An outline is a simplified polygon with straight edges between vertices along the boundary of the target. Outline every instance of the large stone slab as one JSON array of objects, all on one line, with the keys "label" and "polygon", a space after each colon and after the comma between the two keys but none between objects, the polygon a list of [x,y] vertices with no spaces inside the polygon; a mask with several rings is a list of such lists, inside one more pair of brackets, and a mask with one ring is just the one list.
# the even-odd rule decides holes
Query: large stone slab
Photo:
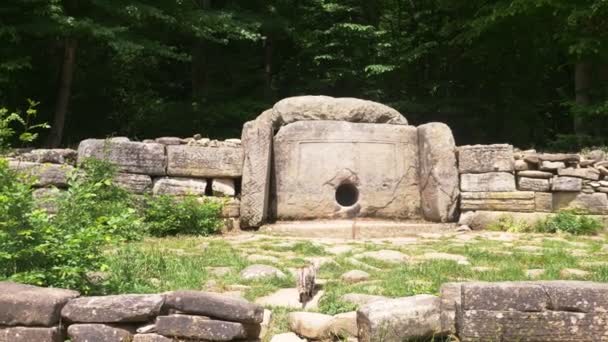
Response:
[{"label": "large stone slab", "polygon": [[505,144],[496,144],[492,145],[475,145],[459,146],[458,151],[459,169],[460,173],[476,173],[499,172],[514,172],[514,167],[513,146]]},{"label": "large stone slab", "polygon": [[166,168],[167,162],[165,152],[165,146],[157,143],[146,143],[117,140],[86,139],[80,143],[78,149],[78,163],[82,163],[87,158],[94,158],[108,161],[116,166],[121,172],[151,175],[156,176],[166,175]]},{"label": "large stone slab", "polygon": [[0,282],[0,326],[13,326],[17,325],[32,326],[52,326],[57,324],[60,319],[60,313],[63,306],[71,299],[79,296],[78,292],[69,290],[46,288],[20,284],[11,282]]},{"label": "large stone slab", "polygon": [[451,283],[445,283],[441,285],[440,292],[440,307],[441,333],[444,335],[454,335],[457,333],[456,326],[456,317],[460,314],[461,308],[462,290],[461,292],[462,284],[453,282]]},{"label": "large stone slab", "polygon": [[153,333],[150,333],[146,334],[137,334],[133,336],[133,338],[132,342],[175,342],[175,340],[171,338],[160,335]]},{"label": "large stone slab", "polygon": [[174,291],[166,295],[165,307],[186,313],[207,316],[228,321],[250,323],[261,323],[263,319],[264,310],[261,306],[247,302],[247,301],[217,294],[197,291]]},{"label": "large stone slab", "polygon": [[425,219],[438,222],[449,222],[454,221],[458,210],[459,178],[456,155],[456,147],[452,132],[448,126],[442,123],[430,123],[422,125],[417,128],[418,136],[420,163],[420,178],[421,208]]},{"label": "large stone slab", "polygon": [[546,281],[538,283],[544,288],[547,295],[550,299],[548,305],[548,309],[556,311],[568,311],[589,313],[594,312],[599,312],[604,313],[608,312],[608,283],[603,283],[576,281]]},{"label": "large stone slab", "polygon": [[64,342],[64,336],[61,330],[57,327],[0,327],[0,342]]},{"label": "large stone slab", "polygon": [[243,340],[249,338],[255,338],[259,337],[260,325],[246,325],[242,323],[213,320],[205,317],[185,315],[172,315],[170,316],[157,316],[156,325],[157,332],[161,335],[170,337],[185,338],[209,341],[222,341]]},{"label": "large stone slab", "polygon": [[521,171],[517,173],[518,176],[523,177],[531,178],[548,179],[552,178],[555,175],[551,172],[534,170],[524,170],[526,171]]},{"label": "large stone slab", "polygon": [[63,309],[61,313],[63,318],[69,322],[88,323],[110,323],[133,322],[145,322],[159,314],[164,301],[163,295],[137,295],[129,294],[127,295],[120,295],[89,297],[83,297],[71,300]]},{"label": "large stone slab", "polygon": [[540,212],[552,212],[553,210],[553,193],[545,192],[536,192],[535,195],[535,211]]},{"label": "large stone slab", "polygon": [[243,160],[243,150],[239,147],[209,147],[182,145],[177,145],[173,146],[167,146],[167,174],[170,176],[193,177],[240,177],[242,174]]},{"label": "large stone slab", "polygon": [[[270,185],[270,176],[271,156],[273,137],[273,132],[272,123],[258,120],[245,123],[242,133],[242,141],[244,152],[243,171],[242,182],[240,219],[242,228],[261,226],[265,222],[268,212],[268,204]],[[268,116],[273,111],[266,111]]]},{"label": "large stone slab", "polygon": [[606,193],[596,193],[590,194],[567,192],[559,192],[553,194],[553,206],[555,210],[566,209],[579,209],[589,214],[599,214],[601,215],[608,214],[608,198]]},{"label": "large stone slab", "polygon": [[132,339],[134,329],[130,327],[114,326],[99,324],[74,324],[69,326],[67,332],[71,342],[130,342]]},{"label": "large stone slab", "polygon": [[152,191],[154,195],[189,196],[187,195],[198,196],[204,196],[207,188],[207,181],[203,179],[187,178],[170,178],[166,177],[164,178],[160,178],[154,181]]},{"label": "large stone slab", "polygon": [[512,310],[528,312],[539,312],[545,310],[548,305],[548,298],[542,286],[523,282],[502,282],[498,283],[472,282],[472,283],[462,283],[462,301],[461,305],[463,310],[478,310],[507,311]]},{"label": "large stone slab", "polygon": [[430,295],[418,295],[416,296],[386,300],[375,301],[360,308],[357,312],[357,322],[359,329],[359,341],[364,342],[376,341],[391,342],[399,342],[407,340],[432,336],[441,332],[440,309],[440,298]]},{"label": "large stone slab", "polygon": [[329,325],[332,320],[333,316],[312,312],[292,312],[288,314],[289,330],[294,332],[300,336],[313,340],[323,340],[329,338]]},{"label": "large stone slab", "polygon": [[504,172],[489,172],[491,173],[475,174],[461,174],[461,191],[466,192],[507,192],[516,190],[515,181],[515,177],[513,174]]},{"label": "large stone slab", "polygon": [[77,155],[77,151],[70,149],[35,149],[18,157],[20,159],[26,161],[40,163],[67,164],[72,165],[76,164]]},{"label": "large stone slab", "polygon": [[74,168],[69,165],[65,165],[45,163],[40,163],[12,160],[9,163],[9,168],[16,171],[26,174],[34,178],[35,186],[45,187],[46,186],[54,186],[62,188],[67,186],[68,179]]},{"label": "large stone slab", "polygon": [[274,154],[276,181],[276,210],[277,219],[302,219],[344,217],[374,217],[408,219],[421,217],[418,175],[418,137],[416,128],[411,126],[371,124],[328,121],[301,121],[282,127],[274,139]]},{"label": "large stone slab", "polygon": [[512,192],[461,192],[461,210],[478,210],[501,211],[516,211],[531,212],[535,210],[535,196],[534,192],[528,191],[516,191]]},{"label": "large stone slab", "polygon": [[518,186],[519,190],[524,191],[529,191],[546,192],[550,191],[551,187],[549,179],[532,178],[522,177],[518,177]]},{"label": "large stone slab", "polygon": [[137,174],[121,173],[117,173],[114,179],[114,184],[115,184],[132,193],[137,194],[143,194],[151,191],[152,185],[152,181],[151,177],[147,175]]},{"label": "large stone slab", "polygon": [[595,180],[593,181],[599,180],[600,176],[600,172],[596,169],[592,168],[566,168],[558,170],[558,176],[564,176],[575,177],[590,180]]},{"label": "large stone slab", "polygon": [[576,192],[581,191],[582,187],[582,179],[573,177],[563,177],[562,176],[553,178],[552,185],[552,190],[558,192],[558,191],[567,192]]}]

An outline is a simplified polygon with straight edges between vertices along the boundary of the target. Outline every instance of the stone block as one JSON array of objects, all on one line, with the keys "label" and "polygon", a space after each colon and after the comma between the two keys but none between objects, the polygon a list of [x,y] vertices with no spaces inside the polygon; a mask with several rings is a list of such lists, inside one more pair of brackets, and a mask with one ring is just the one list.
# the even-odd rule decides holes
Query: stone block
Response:
[{"label": "stone block", "polygon": [[360,308],[357,312],[357,322],[359,329],[359,341],[364,342],[376,341],[391,342],[398,342],[434,336],[442,331],[440,316],[440,298],[430,295],[417,295],[411,297],[374,301]]},{"label": "stone block", "polygon": [[258,339],[260,328],[259,324],[251,325],[247,325],[242,323],[213,320],[205,317],[185,315],[181,315],[161,316],[157,317],[156,324],[157,333],[164,336],[189,339],[212,341],[221,341],[244,340],[250,338]]},{"label": "stone block", "polygon": [[152,187],[152,180],[150,176],[146,175],[139,174],[121,173],[117,173],[114,178],[114,184],[132,193],[137,194],[142,194],[146,193],[150,191]]},{"label": "stone block", "polygon": [[74,324],[69,326],[67,332],[71,342],[128,342],[132,341],[133,331],[134,333],[134,327],[128,327],[99,324]]},{"label": "stone block", "polygon": [[545,310],[548,305],[548,299],[542,286],[523,282],[504,282],[496,283],[472,282],[472,283],[462,283],[462,310],[472,310],[509,311],[511,310],[529,312],[539,312]]},{"label": "stone block", "polygon": [[535,211],[540,212],[552,212],[553,210],[553,195],[552,193],[544,192],[536,192],[535,195]]},{"label": "stone block", "polygon": [[600,177],[600,172],[593,168],[567,168],[558,170],[558,175],[561,176],[575,177],[584,179],[597,181]]},{"label": "stone block", "polygon": [[528,170],[524,171],[521,171],[516,174],[521,177],[532,178],[546,179],[550,179],[555,175],[551,172],[542,171],[534,170]]},{"label": "stone block", "polygon": [[455,220],[458,208],[459,184],[459,176],[456,157],[456,148],[453,135],[449,127],[441,123],[429,123],[417,127],[420,161],[420,178],[421,208],[425,219],[438,222],[451,222]]},{"label": "stone block", "polygon": [[216,178],[212,180],[212,190],[214,196],[227,196],[232,197],[236,195],[236,188],[234,179],[226,178]]},{"label": "stone block", "polygon": [[88,323],[111,323],[134,322],[146,322],[158,315],[165,299],[160,295],[136,295],[128,294],[126,295],[99,296],[97,297],[83,297],[71,300],[63,309],[61,313],[63,318],[69,322]]},{"label": "stone block", "polygon": [[460,173],[476,173],[499,172],[513,172],[514,166],[513,148],[511,145],[503,144],[496,144],[494,145],[475,145],[459,146],[458,151],[459,169]]},{"label": "stone block", "polygon": [[78,292],[69,290],[48,288],[44,288],[10,282],[0,282],[0,326],[13,326],[17,325],[32,326],[43,326],[47,327],[55,325],[60,321],[60,312],[63,306],[71,299],[79,296]]},{"label": "stone block", "polygon": [[474,174],[461,174],[461,191],[466,192],[507,192],[516,191],[515,180],[515,176],[512,174],[504,172],[490,172],[492,173]]},{"label": "stone block", "polygon": [[[276,177],[276,218],[280,220],[299,219],[353,217],[376,217],[400,219],[421,217],[419,179],[418,174],[419,162],[417,129],[411,126],[323,121],[300,121],[281,128],[274,138],[274,166]],[[382,165],[382,172],[378,172],[378,165]]]},{"label": "stone block", "polygon": [[524,191],[529,191],[546,192],[550,191],[551,187],[549,179],[530,178],[524,177],[518,177],[518,186],[519,190]]},{"label": "stone block", "polygon": [[165,145],[181,145],[182,143],[182,139],[178,137],[160,137],[155,139],[155,142],[158,143]]},{"label": "stone block", "polygon": [[461,312],[462,283],[445,283],[441,285],[440,292],[440,305],[441,335],[455,335],[457,331],[456,328],[456,316]]},{"label": "stone block", "polygon": [[81,142],[78,149],[78,164],[82,163],[87,158],[94,158],[107,161],[117,166],[118,170],[126,173],[145,174],[155,176],[161,176],[166,175],[166,171],[167,159],[165,153],[165,146],[157,143],[148,143],[134,142],[119,140],[113,140],[88,139]]},{"label": "stone block", "polygon": [[165,308],[174,309],[184,313],[208,316],[214,318],[235,322],[252,323],[261,323],[263,319],[264,311],[263,307],[250,303],[245,300],[234,298],[213,293],[194,291],[176,291],[166,294]]},{"label": "stone block", "polygon": [[558,192],[553,194],[553,206],[554,210],[567,209],[579,209],[589,214],[599,214],[601,215],[608,214],[608,198],[606,193],[596,193],[590,194],[578,193]]},{"label": "stone block", "polygon": [[240,215],[240,200],[236,198],[230,198],[228,199],[221,199],[223,203],[222,206],[222,210],[221,217],[224,218],[238,218]]},{"label": "stone block", "polygon": [[70,149],[35,149],[31,151],[22,155],[21,155],[19,159],[30,162],[40,163],[44,163],[63,164],[75,165],[77,158],[77,151]]},{"label": "stone block", "polygon": [[145,334],[137,334],[133,336],[133,338],[132,342],[175,342],[175,340],[164,336],[153,333],[147,333]]},{"label": "stone block", "polygon": [[9,163],[9,168],[27,175],[33,177],[35,181],[35,186],[43,187],[50,186],[54,186],[62,188],[67,187],[68,178],[74,169],[72,166],[46,163],[38,163],[12,160]]},{"label": "stone block", "polygon": [[530,166],[529,163],[528,163],[523,160],[516,160],[514,164],[514,169],[517,171],[522,171],[529,170]]},{"label": "stone block", "polygon": [[289,330],[301,336],[311,340],[325,340],[329,338],[329,325],[332,320],[333,316],[312,312],[292,312],[288,314]]},{"label": "stone block", "polygon": [[167,146],[167,156],[168,160],[167,173],[170,176],[193,177],[241,177],[243,164],[243,149],[239,147],[210,147],[181,145],[179,146]]},{"label": "stone block", "polygon": [[40,342],[64,342],[64,336],[61,330],[57,327],[0,327],[0,342],[33,342],[31,341]]},{"label": "stone block", "polygon": [[553,178],[552,184],[552,191],[557,192],[578,192],[582,190],[582,179],[578,178],[570,177],[564,177],[561,176]]},{"label": "stone block", "polygon": [[534,192],[524,191],[516,191],[514,192],[465,192],[461,193],[461,210],[475,210],[508,211],[520,211],[527,212],[534,211],[535,207],[535,197]]},{"label": "stone block", "polygon": [[542,161],[540,166],[540,170],[545,171],[556,171],[560,169],[562,169],[566,167],[565,163],[560,161]]},{"label": "stone block", "polygon": [[161,195],[184,196],[190,195],[195,196],[204,196],[206,191],[207,181],[203,179],[187,178],[169,178],[165,177],[154,180],[152,191],[154,195]]}]

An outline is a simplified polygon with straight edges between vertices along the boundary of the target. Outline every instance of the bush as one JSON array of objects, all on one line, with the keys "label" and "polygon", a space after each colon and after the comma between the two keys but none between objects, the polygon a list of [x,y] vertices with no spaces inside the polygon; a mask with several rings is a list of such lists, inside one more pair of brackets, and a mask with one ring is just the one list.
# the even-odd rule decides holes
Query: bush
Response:
[{"label": "bush", "polygon": [[534,229],[525,222],[516,220],[510,215],[504,215],[499,217],[497,221],[492,223],[488,226],[488,230],[499,231],[503,231],[517,233],[530,232]]},{"label": "bush", "polygon": [[216,232],[220,230],[222,223],[220,216],[223,205],[219,202],[206,199],[202,203],[198,198],[189,196],[182,198],[176,198],[162,195],[162,196],[147,197],[145,205],[144,220],[148,234],[158,237],[181,234],[199,235],[206,236]]},{"label": "bush", "polygon": [[563,210],[555,215],[551,215],[546,219],[537,223],[534,228],[535,231],[545,233],[554,233],[559,232],[568,233],[576,235],[591,235],[596,233],[603,229],[602,223],[598,220],[575,210]]},{"label": "bush", "polygon": [[6,161],[0,161],[0,277],[31,284],[77,289],[86,293],[92,288],[87,279],[87,273],[103,269],[103,249],[110,243],[135,239],[141,236],[142,224],[135,211],[130,206],[128,194],[112,184],[112,168],[102,162],[89,161],[84,164],[81,172],[73,174],[69,181],[70,189],[57,198],[58,211],[56,215],[50,215],[34,206],[32,181],[9,169]]}]

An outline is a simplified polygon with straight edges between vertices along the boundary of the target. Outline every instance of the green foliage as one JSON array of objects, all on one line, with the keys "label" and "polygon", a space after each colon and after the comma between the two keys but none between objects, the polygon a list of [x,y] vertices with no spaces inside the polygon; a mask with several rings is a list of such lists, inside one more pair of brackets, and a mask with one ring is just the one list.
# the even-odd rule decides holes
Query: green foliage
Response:
[{"label": "green foliage", "polygon": [[206,236],[215,233],[221,229],[222,223],[220,216],[222,208],[222,203],[206,199],[201,202],[198,198],[189,196],[179,199],[173,197],[162,195],[147,198],[144,213],[145,218],[144,222],[147,228],[148,233],[154,236],[166,236],[182,234],[197,235]]},{"label": "green foliage", "polygon": [[488,230],[499,231],[504,231],[517,233],[530,232],[532,231],[532,227],[524,221],[515,219],[510,215],[504,215],[499,217],[497,221],[492,223],[488,226]]},{"label": "green foliage", "polygon": [[575,210],[564,210],[554,215],[552,215],[546,219],[537,223],[534,229],[536,232],[547,233],[567,233],[575,235],[592,235],[597,233],[604,228],[603,227],[602,223],[597,219]]},{"label": "green foliage", "polygon": [[51,216],[41,209],[37,209],[32,195],[33,190],[31,181],[9,169],[6,161],[0,160],[0,278],[8,278],[19,282],[76,289],[86,292],[92,290],[87,278],[87,273],[103,269],[103,249],[107,244],[131,240],[141,237],[142,225],[134,210],[129,207],[129,197],[125,192],[115,187],[110,181],[112,177],[111,168],[102,162],[88,161],[83,166],[84,173],[75,173],[69,181],[70,189],[56,198],[57,214]]},{"label": "green foliage", "polygon": [[[25,116],[18,111],[12,112],[5,108],[0,108],[0,151],[6,150],[10,145],[15,134],[19,132],[18,140],[23,143],[30,143],[34,141],[38,138],[38,133],[34,132],[35,130],[48,128],[51,127],[44,123],[40,124],[32,124],[32,121],[36,118],[38,102],[28,99],[28,108],[25,112]],[[17,131],[13,128],[16,123],[19,127]]]}]

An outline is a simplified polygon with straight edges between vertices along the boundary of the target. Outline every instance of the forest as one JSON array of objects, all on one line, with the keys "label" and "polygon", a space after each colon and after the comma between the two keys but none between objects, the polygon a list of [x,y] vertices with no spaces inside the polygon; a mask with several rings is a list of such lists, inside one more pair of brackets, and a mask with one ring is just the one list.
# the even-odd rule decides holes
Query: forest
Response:
[{"label": "forest", "polygon": [[26,111],[29,99],[37,102],[37,120],[51,125],[35,143],[48,146],[72,146],[87,137],[126,136],[140,139],[162,136],[191,136],[197,133],[213,138],[239,137],[242,125],[283,97],[307,94],[358,97],[385,103],[399,110],[414,125],[441,120],[452,127],[458,144],[508,142],[523,148],[573,150],[608,144],[608,0],[157,0],[3,0],[0,6],[0,107]]}]

